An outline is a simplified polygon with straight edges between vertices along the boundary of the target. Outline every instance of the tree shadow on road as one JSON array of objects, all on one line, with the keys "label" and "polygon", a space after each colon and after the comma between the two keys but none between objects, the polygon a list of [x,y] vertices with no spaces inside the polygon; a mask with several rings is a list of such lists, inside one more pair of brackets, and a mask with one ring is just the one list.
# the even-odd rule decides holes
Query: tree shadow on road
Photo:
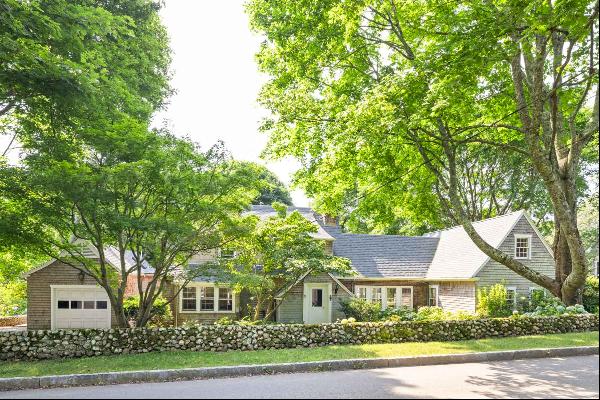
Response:
[{"label": "tree shadow on road", "polygon": [[538,360],[519,360],[507,362],[490,363],[488,371],[482,376],[470,376],[465,382],[471,385],[482,388],[473,392],[485,397],[493,398],[581,398],[582,393],[589,394],[589,398],[598,398],[598,357],[595,357],[595,363],[582,363],[580,356],[572,358],[561,358],[545,359],[543,363]]}]

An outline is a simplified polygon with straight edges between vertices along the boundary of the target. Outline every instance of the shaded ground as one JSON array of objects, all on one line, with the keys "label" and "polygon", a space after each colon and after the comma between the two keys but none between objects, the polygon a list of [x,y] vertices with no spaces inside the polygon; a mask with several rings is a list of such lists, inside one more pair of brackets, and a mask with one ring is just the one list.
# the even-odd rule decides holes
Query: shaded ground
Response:
[{"label": "shaded ground", "polygon": [[433,398],[598,398],[598,356],[577,357],[431,366],[281,375],[164,383],[140,384],[11,392],[0,393],[0,398],[217,398]]}]

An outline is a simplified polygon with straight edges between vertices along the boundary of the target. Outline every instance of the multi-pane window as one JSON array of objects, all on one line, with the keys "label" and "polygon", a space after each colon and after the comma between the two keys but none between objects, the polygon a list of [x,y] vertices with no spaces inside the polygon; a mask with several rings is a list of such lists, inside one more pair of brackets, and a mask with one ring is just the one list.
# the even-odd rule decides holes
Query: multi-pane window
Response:
[{"label": "multi-pane window", "polygon": [[528,236],[515,236],[515,258],[522,259],[526,259],[530,257],[530,242],[531,238]]},{"label": "multi-pane window", "polygon": [[219,311],[232,311],[233,309],[233,294],[232,289],[228,288],[219,288],[219,303],[218,305]]},{"label": "multi-pane window", "polygon": [[506,299],[508,306],[515,310],[516,306],[516,302],[517,296],[516,288],[512,287],[509,287],[505,289],[507,294]]},{"label": "multi-pane window", "polygon": [[186,286],[181,292],[181,312],[233,312],[235,308],[235,297],[232,288],[212,286]]},{"label": "multi-pane window", "polygon": [[431,286],[429,287],[428,296],[428,305],[433,307],[438,305],[438,287],[436,286]]},{"label": "multi-pane window", "polygon": [[376,303],[382,304],[382,288],[380,287],[375,287],[373,288],[372,289],[372,301]]},{"label": "multi-pane window", "polygon": [[413,306],[413,294],[412,287],[405,287],[395,286],[391,287],[379,286],[357,286],[355,290],[356,296],[361,299],[364,299],[371,302],[381,304],[382,309],[391,308],[407,307],[412,308]]},{"label": "multi-pane window", "polygon": [[362,299],[366,300],[368,295],[367,288],[365,287],[359,287],[357,290],[357,296],[361,299]]},{"label": "multi-pane window", "polygon": [[213,311],[215,307],[215,287],[200,287],[200,311]]},{"label": "multi-pane window", "polygon": [[196,287],[184,287],[182,291],[182,311],[196,311],[197,301],[197,296]]},{"label": "multi-pane window", "polygon": [[394,288],[390,287],[386,289],[387,293],[387,298],[386,300],[387,308],[391,308],[393,309],[397,307],[397,288]]}]

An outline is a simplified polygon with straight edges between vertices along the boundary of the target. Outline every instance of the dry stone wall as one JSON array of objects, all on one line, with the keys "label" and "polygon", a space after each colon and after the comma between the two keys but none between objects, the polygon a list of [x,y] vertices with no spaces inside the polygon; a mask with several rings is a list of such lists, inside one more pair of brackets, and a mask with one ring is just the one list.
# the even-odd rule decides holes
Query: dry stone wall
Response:
[{"label": "dry stone wall", "polygon": [[201,351],[253,350],[268,349],[295,348],[348,344],[448,341],[497,337],[589,331],[598,329],[598,314],[585,314],[554,317],[487,319],[456,321],[408,322],[392,322],[308,325],[204,325],[186,328],[146,328],[132,329],[8,332],[0,333],[0,360],[35,360],[118,354],[127,354],[178,350]]}]

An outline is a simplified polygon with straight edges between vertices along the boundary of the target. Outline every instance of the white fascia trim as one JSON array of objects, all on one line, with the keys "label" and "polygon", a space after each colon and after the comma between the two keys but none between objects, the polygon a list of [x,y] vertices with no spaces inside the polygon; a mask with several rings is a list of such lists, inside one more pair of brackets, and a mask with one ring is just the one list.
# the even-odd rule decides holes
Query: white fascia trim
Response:
[{"label": "white fascia trim", "polygon": [[366,281],[375,282],[380,281],[384,282],[389,281],[403,281],[426,282],[451,281],[452,282],[464,282],[477,281],[480,279],[477,277],[461,277],[453,278],[449,277],[441,278],[430,277],[422,278],[398,277],[372,278],[373,277],[351,277],[347,278],[339,278],[343,280],[362,281]]},{"label": "white fascia trim", "polygon": [[355,294],[353,293],[342,283],[334,275],[330,273],[327,274],[333,279],[336,284],[340,287],[347,293],[352,296],[355,296]]}]

